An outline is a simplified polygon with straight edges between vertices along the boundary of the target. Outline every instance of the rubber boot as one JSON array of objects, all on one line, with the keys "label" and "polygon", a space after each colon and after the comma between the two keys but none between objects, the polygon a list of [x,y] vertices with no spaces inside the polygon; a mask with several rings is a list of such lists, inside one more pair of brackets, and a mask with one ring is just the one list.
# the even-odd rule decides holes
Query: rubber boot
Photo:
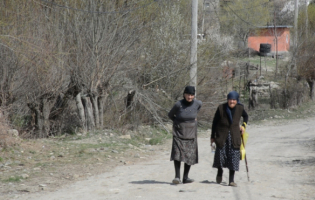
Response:
[{"label": "rubber boot", "polygon": [[175,175],[175,177],[172,182],[174,183],[172,184],[180,184],[182,183],[180,179],[180,170],[181,162],[179,161],[174,160]]},{"label": "rubber boot", "polygon": [[218,168],[217,177],[216,178],[216,182],[219,184],[222,182],[223,170],[222,168]]},{"label": "rubber boot", "polygon": [[185,184],[186,183],[190,183],[194,182],[194,180],[189,178],[188,179],[188,175],[190,170],[191,165],[189,165],[185,163],[184,168],[183,183]]},{"label": "rubber boot", "polygon": [[235,170],[230,170],[229,173],[229,186],[237,187],[237,185],[234,181]]}]

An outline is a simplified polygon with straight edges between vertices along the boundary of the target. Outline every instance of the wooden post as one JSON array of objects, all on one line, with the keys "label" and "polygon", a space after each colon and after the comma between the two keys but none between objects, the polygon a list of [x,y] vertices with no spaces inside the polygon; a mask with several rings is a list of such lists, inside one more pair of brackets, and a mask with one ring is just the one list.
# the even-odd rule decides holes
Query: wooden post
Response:
[{"label": "wooden post", "polygon": [[266,56],[264,56],[265,64],[266,74],[267,74],[266,61]]},{"label": "wooden post", "polygon": [[260,77],[261,75],[261,55],[260,57]]}]

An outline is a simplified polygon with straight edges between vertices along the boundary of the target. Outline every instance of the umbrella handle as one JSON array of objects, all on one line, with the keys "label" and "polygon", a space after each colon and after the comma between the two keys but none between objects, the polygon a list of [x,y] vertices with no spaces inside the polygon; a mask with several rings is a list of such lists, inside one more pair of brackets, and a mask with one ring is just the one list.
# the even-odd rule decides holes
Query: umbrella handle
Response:
[{"label": "umbrella handle", "polygon": [[[246,153],[245,154],[245,161],[247,173],[248,181],[250,181],[249,176],[248,172],[249,173],[247,162]],[[243,137],[243,134],[241,134],[241,137],[242,143],[244,147],[245,150],[245,145]]]}]

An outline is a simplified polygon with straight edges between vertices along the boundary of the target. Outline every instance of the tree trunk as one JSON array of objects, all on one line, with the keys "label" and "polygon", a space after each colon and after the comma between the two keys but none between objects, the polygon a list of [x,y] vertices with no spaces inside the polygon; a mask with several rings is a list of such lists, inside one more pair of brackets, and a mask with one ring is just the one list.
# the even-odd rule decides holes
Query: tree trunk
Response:
[{"label": "tree trunk", "polygon": [[86,120],[87,131],[88,130],[93,130],[95,127],[95,123],[94,121],[92,104],[89,97],[81,97],[83,103],[84,109]]},{"label": "tree trunk", "polygon": [[310,96],[311,100],[314,100],[315,94],[315,89],[314,88],[315,84],[315,80],[308,80],[308,83],[310,87]]},{"label": "tree trunk", "polygon": [[99,127],[99,123],[100,125],[99,120],[100,122],[99,115],[98,99],[98,96],[96,95],[92,95],[90,99],[91,99],[91,101],[93,109],[93,114],[95,123],[95,127],[98,129]]},{"label": "tree trunk", "polygon": [[39,109],[39,105],[36,103],[35,103],[28,104],[29,107],[35,115],[35,124],[34,137],[36,138],[40,138],[41,136],[42,129],[43,127],[43,121],[40,110]]},{"label": "tree trunk", "polygon": [[50,111],[50,101],[48,98],[44,98],[42,99],[41,100],[41,105],[40,105],[37,103],[29,103],[28,106],[35,115],[35,132],[34,134],[35,138],[44,138],[48,136],[50,129],[50,123],[49,119]]},{"label": "tree trunk", "polygon": [[126,109],[128,109],[131,105],[133,103],[133,99],[136,92],[135,90],[130,90],[127,95],[126,100]]},{"label": "tree trunk", "polygon": [[48,136],[50,129],[50,123],[49,119],[50,111],[50,106],[51,108],[50,102],[47,98],[43,98],[45,99],[42,99],[42,112],[43,124],[43,128],[41,138],[46,138]]},{"label": "tree trunk", "polygon": [[79,93],[75,96],[75,100],[78,110],[79,116],[81,121],[81,125],[84,131],[88,130],[87,129],[86,124],[86,120],[84,111],[84,107],[82,103],[81,97],[81,93]]},{"label": "tree trunk", "polygon": [[106,101],[108,96],[107,92],[106,94],[99,97],[98,100],[99,116],[100,128],[102,129],[104,126],[104,104]]}]

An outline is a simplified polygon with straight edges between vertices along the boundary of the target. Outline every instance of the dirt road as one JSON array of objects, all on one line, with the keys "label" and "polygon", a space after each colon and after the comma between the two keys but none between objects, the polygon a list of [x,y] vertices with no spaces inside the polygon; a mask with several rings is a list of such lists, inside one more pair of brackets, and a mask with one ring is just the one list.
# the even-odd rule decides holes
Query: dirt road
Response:
[{"label": "dirt road", "polygon": [[303,199],[307,200],[311,199],[315,199],[315,129],[314,118],[310,119],[291,121],[281,125],[272,125],[268,122],[260,125],[250,125],[247,130],[250,136],[249,137],[247,147],[247,153],[250,181],[249,183],[247,179],[246,170],[244,161],[241,162],[240,171],[236,172],[235,181],[239,186],[235,188],[227,186],[228,174],[227,170],[224,171],[223,178],[223,183],[220,185],[215,183],[216,170],[212,168],[213,158],[214,154],[210,152],[209,139],[210,133],[202,134],[206,136],[198,138],[199,152],[199,164],[192,166],[190,173],[190,178],[196,179],[194,183],[181,185],[172,185],[171,182],[174,176],[174,172],[173,163],[169,161],[170,153],[170,148],[158,153],[157,155],[153,157],[151,162],[144,162],[129,166],[123,166],[117,167],[114,171],[91,177],[87,180],[77,182],[64,188],[54,192],[46,192],[27,194],[21,196],[17,196],[16,199],[22,200],[60,200],[65,199],[70,200],[82,200],[91,199],[95,200],[114,199],[188,199],[237,199],[248,200],[289,199],[296,200]]}]

